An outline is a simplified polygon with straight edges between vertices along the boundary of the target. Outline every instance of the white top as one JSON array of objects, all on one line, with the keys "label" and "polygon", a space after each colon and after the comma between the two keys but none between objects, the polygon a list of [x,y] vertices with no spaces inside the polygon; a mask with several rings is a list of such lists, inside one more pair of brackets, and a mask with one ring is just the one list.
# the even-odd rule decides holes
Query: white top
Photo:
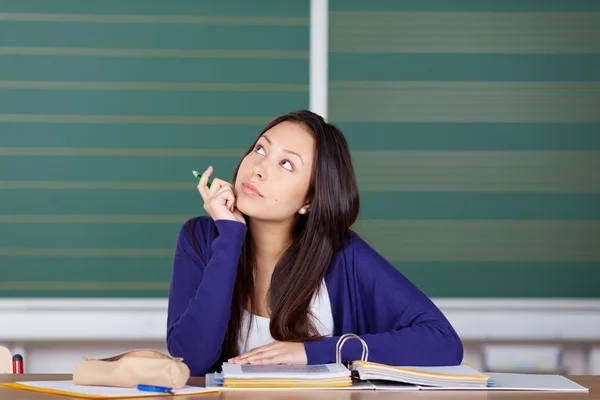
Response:
[{"label": "white top", "polygon": [[[255,348],[261,346],[268,344],[274,341],[269,330],[270,319],[262,317],[257,315],[253,315],[244,309],[240,334],[238,345],[239,354],[242,354]],[[319,290],[312,300],[310,306],[310,311],[315,318],[314,323],[320,335],[325,336],[333,336],[334,326],[333,318],[330,301],[325,281],[323,280]],[[252,316],[254,317],[249,334],[247,337],[248,325]]]}]

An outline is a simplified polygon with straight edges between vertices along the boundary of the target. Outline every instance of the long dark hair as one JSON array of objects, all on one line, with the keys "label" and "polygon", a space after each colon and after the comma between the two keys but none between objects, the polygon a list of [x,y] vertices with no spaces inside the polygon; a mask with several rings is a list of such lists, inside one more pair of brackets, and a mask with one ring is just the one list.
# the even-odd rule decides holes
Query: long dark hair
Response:
[{"label": "long dark hair", "polygon": [[[273,273],[267,303],[271,311],[270,332],[273,338],[280,341],[305,341],[319,339],[318,332],[309,314],[310,303],[321,283],[334,252],[340,248],[349,229],[358,217],[360,205],[359,192],[348,144],[341,131],[335,126],[324,121],[321,116],[306,110],[302,110],[277,117],[265,127],[243,157],[251,152],[262,134],[279,123],[289,121],[303,124],[312,134],[316,142],[314,162],[308,196],[311,202],[310,213],[299,215],[293,231],[293,242],[278,261]],[[223,346],[223,359],[237,355],[243,311],[248,303],[254,313],[254,281],[253,272],[256,264],[255,251],[249,230],[241,252],[232,300],[231,314]],[[234,171],[233,183],[235,182],[241,162]]]}]

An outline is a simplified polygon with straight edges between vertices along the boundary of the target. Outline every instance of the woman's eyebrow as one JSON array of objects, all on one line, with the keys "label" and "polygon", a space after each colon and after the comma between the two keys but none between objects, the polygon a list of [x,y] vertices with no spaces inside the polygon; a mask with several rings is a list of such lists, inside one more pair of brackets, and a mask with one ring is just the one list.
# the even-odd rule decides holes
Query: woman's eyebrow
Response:
[{"label": "woman's eyebrow", "polygon": [[[304,162],[301,156],[301,155],[296,152],[290,150],[284,149],[282,149],[282,152],[289,154],[292,154],[298,157],[301,161],[304,166]],[[267,141],[269,145],[272,145],[272,143],[268,136],[264,135],[262,137]]]}]

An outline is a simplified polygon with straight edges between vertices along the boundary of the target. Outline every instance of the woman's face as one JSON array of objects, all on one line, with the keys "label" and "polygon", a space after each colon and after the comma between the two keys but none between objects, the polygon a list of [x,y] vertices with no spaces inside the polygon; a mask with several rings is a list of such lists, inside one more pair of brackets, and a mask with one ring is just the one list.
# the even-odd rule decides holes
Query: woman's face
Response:
[{"label": "woman's face", "polygon": [[302,207],[306,207],[307,201],[307,195],[310,185],[315,148],[315,141],[309,130],[302,124],[288,121],[284,121],[267,130],[259,139],[254,148],[242,161],[239,168],[235,184],[236,200],[236,207],[243,213],[254,219],[278,221],[286,220],[294,217]]}]

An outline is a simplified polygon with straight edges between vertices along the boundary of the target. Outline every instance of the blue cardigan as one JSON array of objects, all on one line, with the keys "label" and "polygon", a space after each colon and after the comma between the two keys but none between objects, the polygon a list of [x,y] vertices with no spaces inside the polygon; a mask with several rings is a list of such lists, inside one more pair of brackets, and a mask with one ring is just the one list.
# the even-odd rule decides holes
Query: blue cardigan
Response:
[{"label": "blue cardigan", "polygon": [[[359,334],[369,346],[369,361],[406,366],[456,365],[462,362],[463,347],[460,339],[450,323],[433,303],[399,271],[354,232],[350,231],[346,237],[343,249],[334,254],[325,277],[331,304],[334,323],[334,336],[305,343],[308,364],[336,362],[336,341],[343,333]],[[218,368],[230,313],[231,302],[238,262],[247,227],[238,221],[216,220],[207,217],[198,217],[189,220],[182,227],[177,238],[169,296],[167,326],[167,346],[171,355],[183,358],[194,376],[203,375]],[[363,347],[358,340],[349,340],[343,345],[342,358],[344,362],[360,359]]]}]

